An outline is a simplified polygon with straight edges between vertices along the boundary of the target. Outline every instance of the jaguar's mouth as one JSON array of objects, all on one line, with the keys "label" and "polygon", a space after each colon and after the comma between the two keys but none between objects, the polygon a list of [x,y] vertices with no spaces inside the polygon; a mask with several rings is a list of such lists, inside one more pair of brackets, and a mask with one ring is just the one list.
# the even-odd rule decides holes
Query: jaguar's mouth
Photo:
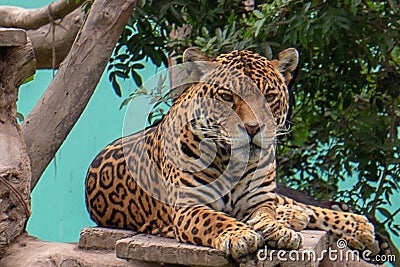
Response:
[{"label": "jaguar's mouth", "polygon": [[244,150],[249,149],[249,150],[253,149],[257,149],[262,150],[262,146],[261,148],[259,145],[252,143],[246,143],[246,144],[238,146],[232,146],[231,144],[231,149],[234,150]]},{"label": "jaguar's mouth", "polygon": [[259,159],[261,155],[262,148],[259,146],[255,144],[251,143],[250,145],[250,149],[249,158],[251,160]]},{"label": "jaguar's mouth", "polygon": [[259,158],[263,149],[259,146],[256,144],[252,143],[248,143],[241,146],[235,147],[231,147],[232,155],[235,156],[241,155],[241,158],[245,159],[246,157],[246,161],[248,159],[252,161]]},{"label": "jaguar's mouth", "polygon": [[261,150],[262,149],[261,146],[255,143],[252,142],[248,145],[250,146],[250,150],[254,149],[258,149]]}]

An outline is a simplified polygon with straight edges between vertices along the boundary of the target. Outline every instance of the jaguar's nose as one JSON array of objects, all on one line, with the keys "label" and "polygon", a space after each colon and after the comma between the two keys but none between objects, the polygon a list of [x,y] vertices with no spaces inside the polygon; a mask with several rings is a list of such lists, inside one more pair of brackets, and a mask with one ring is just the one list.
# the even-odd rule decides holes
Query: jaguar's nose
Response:
[{"label": "jaguar's nose", "polygon": [[260,131],[260,127],[259,123],[255,121],[256,122],[249,122],[244,124],[245,128],[247,133],[251,139]]}]

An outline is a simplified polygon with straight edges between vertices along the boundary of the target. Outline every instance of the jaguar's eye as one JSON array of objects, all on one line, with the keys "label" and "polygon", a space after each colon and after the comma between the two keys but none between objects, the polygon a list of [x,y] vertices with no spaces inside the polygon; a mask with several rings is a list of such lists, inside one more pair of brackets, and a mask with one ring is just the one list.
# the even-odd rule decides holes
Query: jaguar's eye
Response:
[{"label": "jaguar's eye", "polygon": [[219,93],[219,95],[223,101],[228,102],[232,102],[233,100],[233,95],[225,92],[221,92],[223,93]]},{"label": "jaguar's eye", "polygon": [[267,101],[267,102],[271,102],[275,99],[275,95],[273,94],[267,94],[265,97]]}]

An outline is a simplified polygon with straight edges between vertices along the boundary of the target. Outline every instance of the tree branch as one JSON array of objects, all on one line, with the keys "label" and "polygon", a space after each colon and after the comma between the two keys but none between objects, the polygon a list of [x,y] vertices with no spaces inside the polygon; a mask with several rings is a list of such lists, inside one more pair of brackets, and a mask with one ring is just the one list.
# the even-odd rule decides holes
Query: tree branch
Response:
[{"label": "tree branch", "polygon": [[26,29],[36,29],[53,21],[64,17],[71,12],[81,5],[83,1],[79,1],[77,4],[75,0],[66,1],[64,0],[59,0],[53,3],[41,8],[33,9],[27,9],[18,7],[8,6],[0,6],[0,26],[5,27],[12,27]]},{"label": "tree branch", "polygon": [[[84,15],[82,9],[76,9],[61,20],[55,21],[55,23],[50,23],[43,26],[38,29],[26,31],[32,43],[35,53],[38,69],[46,69],[57,68],[67,55],[69,52],[79,30],[83,23]],[[55,50],[55,58],[53,59],[53,47]],[[55,27],[53,36],[51,27]],[[53,61],[54,59],[54,67],[52,61]]]},{"label": "tree branch", "polygon": [[71,130],[83,111],[93,93],[118,39],[134,8],[137,0],[95,0],[85,23],[79,32],[68,56],[60,67],[58,72],[46,91],[22,124],[22,130],[27,146],[27,150],[31,159],[32,175],[32,190],[45,169]]}]

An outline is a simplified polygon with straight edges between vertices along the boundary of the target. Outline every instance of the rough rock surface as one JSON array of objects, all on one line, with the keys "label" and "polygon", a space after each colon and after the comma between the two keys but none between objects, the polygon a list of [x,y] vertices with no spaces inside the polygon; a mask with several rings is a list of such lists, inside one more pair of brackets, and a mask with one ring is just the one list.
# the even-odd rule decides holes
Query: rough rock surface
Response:
[{"label": "rough rock surface", "polygon": [[158,264],[144,264],[140,262],[132,261],[128,261],[116,258],[115,252],[102,250],[87,250],[79,249],[77,243],[67,243],[47,242],[31,237],[24,237],[18,243],[7,248],[8,251],[12,251],[12,254],[5,257],[0,260],[0,266],[4,267],[79,267],[137,267],[144,267],[161,266]]},{"label": "rough rock surface", "polygon": [[[81,231],[81,237],[79,243],[65,243],[47,242],[28,236],[23,236],[18,243],[11,245],[4,251],[6,256],[0,259],[0,267],[44,267],[130,267],[189,266],[233,266],[248,267],[252,266],[267,267],[277,266],[286,267],[311,267],[315,266],[330,267],[368,267],[375,266],[361,261],[330,261],[325,257],[324,261],[318,256],[325,255],[322,251],[328,249],[328,242],[326,233],[321,231],[303,231],[305,238],[305,247],[299,251],[277,251],[260,249],[255,255],[245,258],[239,263],[234,263],[219,251],[214,249],[179,243],[172,239],[158,237],[140,234],[130,231],[101,228],[94,228],[86,228]],[[303,255],[303,251],[308,251],[304,255],[304,259],[298,258],[294,261],[290,258],[299,255]],[[313,251],[317,257],[308,258],[309,251]]]}]

